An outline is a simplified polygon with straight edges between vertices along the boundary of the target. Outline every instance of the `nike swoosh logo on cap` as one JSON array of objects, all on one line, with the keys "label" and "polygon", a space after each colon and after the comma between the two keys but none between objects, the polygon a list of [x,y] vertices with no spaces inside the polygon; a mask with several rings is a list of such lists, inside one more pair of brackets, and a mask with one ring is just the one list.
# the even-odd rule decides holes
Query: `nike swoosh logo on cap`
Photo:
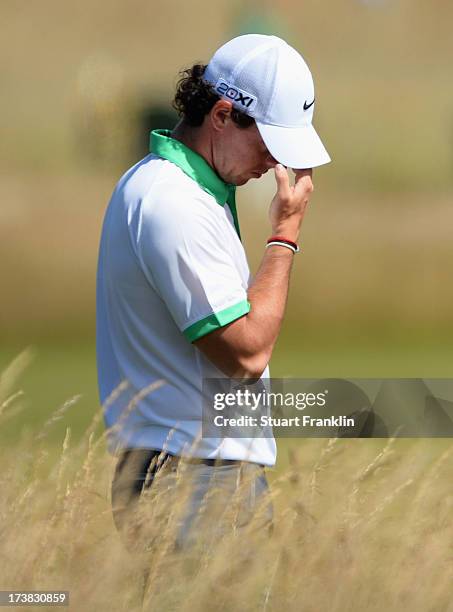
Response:
[{"label": "nike swoosh logo on cap", "polygon": [[312,102],[309,104],[308,105],[306,100],[304,103],[304,106],[303,107],[304,111],[308,110],[312,105],[313,107],[313,105],[315,101],[315,97]]}]

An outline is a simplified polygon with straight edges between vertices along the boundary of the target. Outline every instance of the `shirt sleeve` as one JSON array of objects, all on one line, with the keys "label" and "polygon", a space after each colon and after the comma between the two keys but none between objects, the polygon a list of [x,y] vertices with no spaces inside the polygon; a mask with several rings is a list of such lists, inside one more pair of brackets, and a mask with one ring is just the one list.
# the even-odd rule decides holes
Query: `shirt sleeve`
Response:
[{"label": "shirt sleeve", "polygon": [[251,306],[247,300],[247,288],[235,264],[230,250],[232,245],[226,244],[222,223],[226,222],[202,200],[191,195],[181,202],[184,194],[169,193],[164,197],[160,197],[158,202],[143,201],[140,212],[139,230],[135,238],[135,246],[140,265],[148,280],[165,303],[178,327],[187,339],[192,342],[213,331],[228,324],[249,312]]}]

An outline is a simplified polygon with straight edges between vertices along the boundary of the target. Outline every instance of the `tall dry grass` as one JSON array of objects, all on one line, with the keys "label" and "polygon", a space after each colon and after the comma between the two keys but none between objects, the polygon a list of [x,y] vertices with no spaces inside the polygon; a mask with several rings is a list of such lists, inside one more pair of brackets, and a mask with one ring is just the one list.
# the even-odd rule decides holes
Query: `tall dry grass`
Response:
[{"label": "tall dry grass", "polygon": [[[289,448],[280,445],[279,467],[269,473],[275,513],[275,527],[272,536],[264,536],[253,522],[241,530],[234,529],[234,503],[221,511],[231,528],[223,534],[217,530],[222,518],[218,515],[215,524],[208,514],[196,545],[184,552],[175,553],[173,547],[179,516],[187,489],[182,471],[173,481],[180,487],[170,506],[164,478],[144,496],[139,508],[145,521],[151,549],[133,555],[126,551],[112,522],[109,490],[115,461],[106,453],[99,412],[80,439],[72,442],[69,425],[57,453],[49,442],[49,434],[54,424],[67,416],[66,408],[78,398],[71,398],[36,432],[25,434],[1,449],[0,548],[0,589],[70,590],[70,609],[78,611],[125,611],[141,609],[143,569],[148,569],[149,577],[143,610],[308,611],[362,611],[403,610],[447,612],[452,610],[452,557],[453,543],[451,469],[453,446],[449,441],[417,440],[303,440]],[[0,383],[1,424],[3,419],[16,418],[24,398],[16,388],[31,356],[25,351],[3,373]]]}]

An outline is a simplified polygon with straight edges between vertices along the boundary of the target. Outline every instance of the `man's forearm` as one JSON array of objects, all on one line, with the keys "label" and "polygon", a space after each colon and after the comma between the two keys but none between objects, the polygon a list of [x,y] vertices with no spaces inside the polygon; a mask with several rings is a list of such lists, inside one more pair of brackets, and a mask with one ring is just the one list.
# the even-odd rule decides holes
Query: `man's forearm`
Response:
[{"label": "man's forearm", "polygon": [[279,334],[285,311],[288,294],[290,274],[293,262],[294,255],[289,249],[279,246],[272,246],[267,248],[258,271],[248,291],[248,299],[251,305],[251,310],[245,318],[246,323],[245,330],[246,338],[253,352],[268,355],[268,360]]},{"label": "man's forearm", "polygon": [[[198,348],[221,370],[228,376],[242,378],[259,378],[266,367],[269,361],[282,324],[288,295],[290,273],[293,262],[294,254],[289,248],[274,245],[266,248],[260,267],[247,293],[247,297],[251,305],[250,312],[229,324],[195,341]],[[288,240],[297,243],[301,223],[309,197],[313,189],[310,169],[296,171],[296,183],[291,187],[286,169],[278,163],[274,170],[277,182],[277,192],[272,201],[269,213],[273,236],[283,236]]]}]

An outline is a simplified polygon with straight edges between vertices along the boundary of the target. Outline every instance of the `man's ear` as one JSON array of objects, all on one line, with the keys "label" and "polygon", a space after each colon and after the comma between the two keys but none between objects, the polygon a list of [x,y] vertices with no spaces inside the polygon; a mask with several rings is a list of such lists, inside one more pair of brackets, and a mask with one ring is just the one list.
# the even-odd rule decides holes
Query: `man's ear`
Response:
[{"label": "man's ear", "polygon": [[212,126],[216,131],[222,131],[228,125],[231,120],[232,103],[226,100],[221,99],[217,101],[211,110],[210,114],[210,118]]}]

